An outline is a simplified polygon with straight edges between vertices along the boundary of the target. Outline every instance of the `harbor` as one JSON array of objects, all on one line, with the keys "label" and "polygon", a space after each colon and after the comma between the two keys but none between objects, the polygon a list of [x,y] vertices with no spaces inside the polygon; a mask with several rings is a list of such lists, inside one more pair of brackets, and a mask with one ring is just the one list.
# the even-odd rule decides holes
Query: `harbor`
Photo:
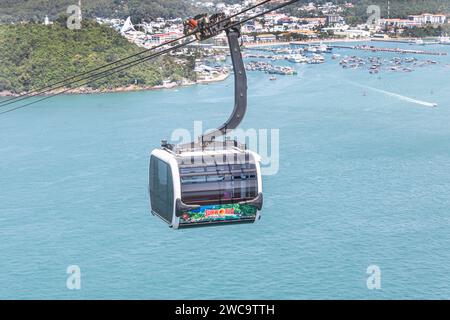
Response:
[{"label": "harbor", "polygon": [[426,55],[443,56],[447,55],[447,52],[440,51],[430,51],[411,49],[394,48],[384,47],[377,47],[369,45],[353,45],[355,46],[347,45],[338,45],[329,45],[333,48],[340,49],[346,49],[366,51],[375,52],[386,52],[404,54],[415,54]]},{"label": "harbor", "polygon": [[345,56],[340,60],[339,65],[344,69],[366,69],[371,74],[377,74],[382,71],[399,72],[412,72],[416,70],[416,68],[425,67],[431,65],[435,65],[439,63],[434,60],[420,60],[414,57],[400,57],[386,58],[374,56],[367,57],[349,56]]},{"label": "harbor", "polygon": [[256,61],[251,61],[250,63],[246,64],[246,70],[249,71],[258,71],[263,72],[274,75],[297,75],[297,73],[293,68],[289,67],[276,66],[272,64],[266,62]]}]

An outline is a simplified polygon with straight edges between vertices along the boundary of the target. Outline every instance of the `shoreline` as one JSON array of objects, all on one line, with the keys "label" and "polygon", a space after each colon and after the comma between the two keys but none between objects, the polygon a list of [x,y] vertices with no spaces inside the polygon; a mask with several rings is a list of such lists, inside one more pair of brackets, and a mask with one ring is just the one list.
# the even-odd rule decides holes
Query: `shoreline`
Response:
[{"label": "shoreline", "polygon": [[[111,89],[94,89],[87,87],[75,88],[63,93],[68,95],[87,94],[119,93],[145,91],[174,89],[196,85],[204,85],[224,81],[230,76],[230,72],[226,74],[221,74],[213,78],[200,79],[195,81],[192,81],[184,79],[182,81],[166,83],[162,85],[152,86],[144,86],[132,85],[124,87],[119,87]],[[369,41],[380,42],[403,42],[407,40],[411,41],[411,38],[398,38],[384,39],[362,38],[355,39],[347,38],[341,39],[314,39],[302,41],[281,41],[271,42],[249,43],[244,43],[243,49],[262,48],[270,46],[303,45],[320,43],[355,42],[365,42]],[[29,94],[29,92],[14,93],[10,91],[0,91],[0,98],[5,97],[17,97]],[[54,90],[35,96],[45,96],[61,94],[64,89]]]},{"label": "shoreline", "polygon": [[[184,80],[180,82],[172,82],[161,85],[153,86],[144,86],[132,85],[124,87],[119,87],[112,89],[94,89],[86,87],[76,88],[63,93],[67,95],[90,94],[120,93],[133,92],[145,91],[162,90],[167,90],[196,85],[204,85],[224,81],[230,76],[230,72],[226,74],[222,74],[218,76],[213,78],[194,81]],[[30,92],[15,93],[8,91],[0,91],[0,97],[9,97],[13,98],[29,94]],[[44,94],[36,95],[37,96],[46,96],[62,94],[66,89],[63,88],[59,90],[52,90]]]}]

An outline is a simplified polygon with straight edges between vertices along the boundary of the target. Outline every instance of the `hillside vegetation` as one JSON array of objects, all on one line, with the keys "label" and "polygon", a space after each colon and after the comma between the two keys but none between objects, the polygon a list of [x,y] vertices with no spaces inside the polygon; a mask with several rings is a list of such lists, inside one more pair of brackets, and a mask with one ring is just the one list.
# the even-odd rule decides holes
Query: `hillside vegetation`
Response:
[{"label": "hillside vegetation", "polygon": [[[160,17],[169,18],[186,17],[194,13],[190,0],[81,0],[83,16],[87,18],[102,17],[106,17],[125,18],[131,15],[136,21],[143,18],[150,19]],[[78,0],[1,0],[0,9],[0,22],[8,22],[29,21],[42,22],[47,14],[52,21],[66,13],[68,6],[78,4]]]},{"label": "hillside vegetation", "polygon": [[[199,9],[194,7],[192,0],[82,0],[82,11],[85,18],[104,17],[126,18],[130,15],[135,23],[142,19],[149,20],[159,17],[170,18],[184,18],[197,14]],[[1,0],[0,11],[0,22],[36,21],[41,23],[46,15],[53,20],[65,13],[69,5],[77,4],[79,0]],[[417,14],[426,12],[435,13],[441,12],[450,13],[450,0],[390,0],[390,7],[391,17],[405,17],[410,14]],[[387,16],[387,0],[316,0],[315,3],[320,4],[327,2],[342,4],[349,2],[356,4],[354,8],[347,10],[344,15],[352,22],[362,22],[367,20],[368,15],[366,11],[369,5],[380,5],[383,18]],[[306,15],[297,10],[300,6],[313,0],[301,0],[296,4],[289,6],[284,11],[294,15]],[[215,0],[213,2],[240,3],[240,0]],[[206,0],[196,0],[196,2]]]},{"label": "hillside vegetation", "polygon": [[[45,86],[55,82],[90,70],[97,67],[141,51],[142,49],[130,43],[111,28],[85,21],[82,30],[69,30],[62,24],[56,23],[52,26],[45,26],[36,24],[14,25],[0,25],[0,80],[0,91],[11,91],[15,93],[27,91]],[[155,61],[147,62],[114,75],[108,77],[106,82],[99,80],[88,86],[94,89],[111,89],[136,84],[143,86],[161,85],[164,79],[178,80],[185,78],[194,78],[192,68],[175,63],[171,57],[165,56]]]}]

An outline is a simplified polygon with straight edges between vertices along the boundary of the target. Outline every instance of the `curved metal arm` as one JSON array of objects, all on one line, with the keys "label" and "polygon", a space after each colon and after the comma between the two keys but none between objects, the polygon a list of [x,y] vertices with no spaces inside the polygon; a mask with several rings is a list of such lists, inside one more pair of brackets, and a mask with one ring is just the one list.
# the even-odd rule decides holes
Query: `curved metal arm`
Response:
[{"label": "curved metal arm", "polygon": [[239,42],[240,30],[236,28],[231,28],[226,31],[228,39],[232,62],[233,64],[235,84],[235,103],[233,111],[229,118],[222,126],[210,133],[206,134],[201,137],[201,142],[208,144],[208,143],[213,141],[218,137],[226,135],[228,130],[233,130],[237,128],[242,121],[245,115],[247,107],[247,78]]},{"label": "curved metal arm", "polygon": [[234,71],[235,89],[235,103],[233,111],[228,120],[218,128],[213,131],[198,138],[198,142],[192,142],[185,145],[177,146],[180,148],[194,148],[199,146],[203,149],[215,141],[219,137],[226,135],[228,131],[236,129],[242,121],[245,115],[247,107],[247,77],[239,42],[240,34],[240,27],[233,27],[226,30],[231,56]]}]

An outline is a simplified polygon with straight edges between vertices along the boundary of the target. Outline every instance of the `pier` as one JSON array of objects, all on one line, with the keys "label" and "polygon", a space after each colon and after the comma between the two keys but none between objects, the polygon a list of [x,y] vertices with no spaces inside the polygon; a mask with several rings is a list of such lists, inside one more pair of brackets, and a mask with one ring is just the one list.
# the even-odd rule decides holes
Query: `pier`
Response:
[{"label": "pier", "polygon": [[448,54],[445,52],[426,51],[422,50],[401,49],[399,48],[387,48],[377,47],[365,45],[358,45],[354,46],[346,45],[329,45],[330,47],[338,49],[347,49],[367,51],[376,52],[387,52],[405,54],[419,54],[424,55],[443,56]]}]

